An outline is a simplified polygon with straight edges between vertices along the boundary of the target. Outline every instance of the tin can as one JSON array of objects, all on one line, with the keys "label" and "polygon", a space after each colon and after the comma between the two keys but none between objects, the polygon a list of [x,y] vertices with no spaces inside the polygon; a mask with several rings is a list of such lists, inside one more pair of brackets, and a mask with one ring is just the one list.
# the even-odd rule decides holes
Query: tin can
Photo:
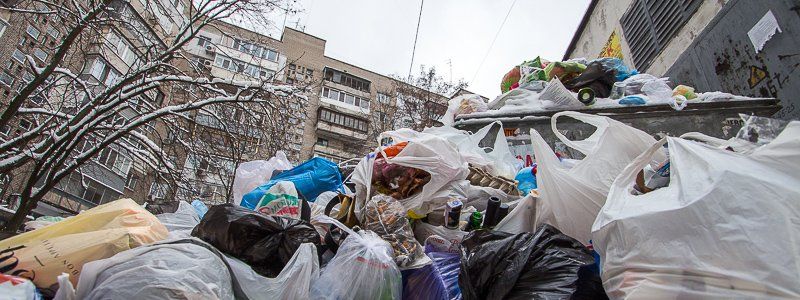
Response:
[{"label": "tin can", "polygon": [[624,97],[626,85],[624,82],[615,82],[612,87],[611,92],[609,98],[614,99],[620,99],[620,98]]}]

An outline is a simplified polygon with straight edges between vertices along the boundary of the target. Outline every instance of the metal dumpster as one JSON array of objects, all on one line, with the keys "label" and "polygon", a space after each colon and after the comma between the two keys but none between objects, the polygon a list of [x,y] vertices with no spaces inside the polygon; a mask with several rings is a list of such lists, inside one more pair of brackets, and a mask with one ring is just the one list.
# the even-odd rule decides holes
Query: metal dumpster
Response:
[{"label": "metal dumpster", "polygon": [[[739,114],[770,116],[782,108],[778,99],[760,99],[756,100],[739,100],[735,101],[691,103],[681,111],[676,111],[668,105],[633,106],[595,109],[591,108],[576,110],[583,113],[603,115],[644,131],[659,139],[666,135],[671,136],[679,136],[688,132],[699,132],[710,136],[727,139],[736,135],[742,124]],[[495,121],[502,123],[512,151],[519,158],[529,161],[532,156],[529,134],[531,128],[537,130],[556,152],[571,158],[583,158],[582,154],[566,147],[552,132],[550,117],[561,110],[541,111],[520,113],[512,112],[501,115],[495,113],[477,113],[457,116],[454,124],[456,128],[473,132]],[[589,137],[594,131],[594,127],[571,118],[563,117],[558,119],[557,129],[571,140],[580,140]],[[493,142],[499,126],[495,126],[481,145],[489,147]]]}]

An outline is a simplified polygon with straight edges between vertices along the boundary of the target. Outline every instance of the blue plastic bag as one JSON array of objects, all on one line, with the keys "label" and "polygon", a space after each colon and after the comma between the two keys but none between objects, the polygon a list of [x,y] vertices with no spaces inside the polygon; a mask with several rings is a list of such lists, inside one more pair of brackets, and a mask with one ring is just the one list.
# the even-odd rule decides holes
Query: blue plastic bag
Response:
[{"label": "blue plastic bag", "polygon": [[259,201],[273,185],[280,181],[289,181],[293,182],[298,192],[309,202],[314,202],[317,196],[322,193],[328,191],[343,191],[343,184],[341,174],[336,164],[326,159],[319,157],[315,157],[291,169],[278,174],[265,184],[244,195],[242,199],[241,206],[254,210]]},{"label": "blue plastic bag", "polygon": [[433,263],[417,269],[411,269],[402,271],[403,279],[403,299],[423,299],[438,300],[442,299],[455,300],[462,299],[461,291],[458,284],[458,277],[460,270],[460,254],[456,253],[442,252],[429,252],[430,248],[426,247],[426,254],[432,259]]},{"label": "blue plastic bag", "polygon": [[622,81],[626,79],[631,76],[638,74],[638,71],[634,69],[631,69],[625,65],[621,59],[613,57],[607,57],[603,58],[600,58],[592,61],[592,62],[597,61],[601,63],[605,67],[610,68],[616,70],[615,81]]},{"label": "blue plastic bag", "polygon": [[522,195],[526,195],[533,189],[537,189],[536,176],[533,171],[537,164],[533,164],[533,165],[529,167],[523,168],[517,173],[515,179],[518,183],[518,189]]},{"label": "blue plastic bag", "polygon": [[199,217],[201,220],[205,214],[208,210],[208,208],[204,203],[199,200],[194,200],[190,203]]},{"label": "blue plastic bag", "polygon": [[619,100],[619,104],[628,105],[642,105],[646,104],[646,100],[642,97],[633,95],[635,96],[627,96]]}]

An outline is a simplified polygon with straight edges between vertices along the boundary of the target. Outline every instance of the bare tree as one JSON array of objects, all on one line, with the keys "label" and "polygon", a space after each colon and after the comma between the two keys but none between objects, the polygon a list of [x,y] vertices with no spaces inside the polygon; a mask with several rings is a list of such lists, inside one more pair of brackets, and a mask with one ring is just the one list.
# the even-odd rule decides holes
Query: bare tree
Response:
[{"label": "bare tree", "polygon": [[410,76],[406,78],[395,76],[394,92],[397,98],[397,106],[395,119],[400,122],[399,127],[404,127],[411,128],[418,131],[431,126],[438,124],[438,120],[445,112],[447,108],[447,98],[461,88],[466,88],[468,84],[462,79],[455,83],[446,81],[439,75],[434,67],[427,68],[423,64],[417,76]]},{"label": "bare tree", "polygon": [[[145,9],[134,10],[131,2],[116,0],[24,0],[7,9],[14,14],[56,17],[65,31],[47,59],[41,62],[26,55],[26,71],[32,74],[16,95],[11,98],[0,115],[0,127],[22,121],[30,123],[29,128],[0,141],[0,174],[22,173],[21,204],[14,216],[3,229],[7,232],[14,232],[46,193],[72,173],[83,174],[85,164],[112,149],[151,170],[165,182],[180,183],[182,174],[176,164],[182,160],[180,153],[187,154],[198,147],[187,142],[198,111],[213,111],[211,107],[225,105],[247,110],[255,106],[263,108],[262,129],[279,133],[284,126],[280,110],[293,101],[303,101],[292,86],[271,84],[272,78],[257,76],[246,80],[210,77],[183,51],[183,47],[204,27],[233,16],[244,16],[253,23],[268,22],[264,16],[281,5],[280,1],[256,0],[198,0],[185,5],[176,23],[162,19],[175,17],[159,1],[139,0]],[[104,67],[105,51],[119,54],[120,36],[125,36],[133,56],[129,69],[123,72],[113,72]],[[182,146],[171,153],[163,148],[165,139],[169,144]],[[223,121],[227,116],[214,116]]]}]

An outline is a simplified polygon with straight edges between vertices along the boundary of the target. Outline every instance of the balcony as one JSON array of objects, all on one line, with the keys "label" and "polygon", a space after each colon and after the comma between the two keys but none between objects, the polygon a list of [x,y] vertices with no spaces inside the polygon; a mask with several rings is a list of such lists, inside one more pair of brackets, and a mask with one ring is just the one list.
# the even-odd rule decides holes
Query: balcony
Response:
[{"label": "balcony", "polygon": [[343,126],[333,124],[323,120],[318,120],[316,127],[317,132],[325,136],[332,136],[333,138],[344,139],[354,139],[362,141],[366,141],[367,137],[367,134],[362,132],[347,128]]}]

